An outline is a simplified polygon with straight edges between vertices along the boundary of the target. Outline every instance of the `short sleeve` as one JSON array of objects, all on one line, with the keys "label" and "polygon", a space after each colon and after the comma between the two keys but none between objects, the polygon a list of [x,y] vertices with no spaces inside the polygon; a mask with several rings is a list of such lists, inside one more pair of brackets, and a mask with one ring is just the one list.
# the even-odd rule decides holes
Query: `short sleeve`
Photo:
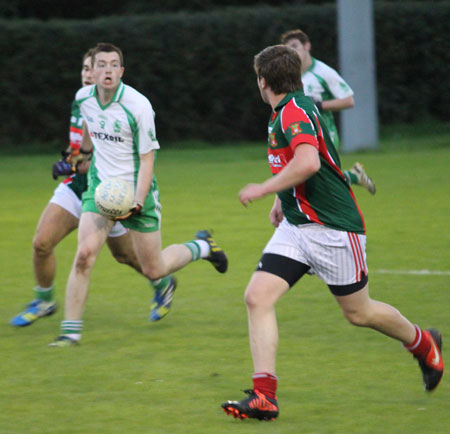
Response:
[{"label": "short sleeve", "polygon": [[316,132],[314,125],[308,116],[305,110],[295,104],[295,100],[291,100],[283,109],[281,116],[282,129],[289,144],[293,152],[298,145],[305,143],[312,145],[317,149],[319,149],[319,145]]},{"label": "short sleeve", "polygon": [[329,68],[326,78],[326,82],[329,89],[331,93],[335,99],[341,99],[346,98],[354,94],[351,88],[341,76],[333,68]]},{"label": "short sleeve", "polygon": [[142,154],[146,154],[152,150],[160,148],[159,143],[156,137],[155,121],[154,120],[155,114],[151,105],[148,99],[143,105],[140,112],[138,122],[139,153]]}]

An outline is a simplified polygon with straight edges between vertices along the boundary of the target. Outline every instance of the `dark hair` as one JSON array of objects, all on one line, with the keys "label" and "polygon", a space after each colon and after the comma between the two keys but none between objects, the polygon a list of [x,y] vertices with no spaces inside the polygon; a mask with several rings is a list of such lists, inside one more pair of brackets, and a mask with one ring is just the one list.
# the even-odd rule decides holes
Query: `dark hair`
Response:
[{"label": "dark hair", "polygon": [[303,88],[301,77],[301,61],[299,56],[296,51],[284,45],[276,45],[267,47],[254,57],[254,68],[258,77],[263,77],[268,85],[275,94],[279,94],[293,92]]},{"label": "dark hair", "polygon": [[111,43],[99,42],[92,50],[92,65],[94,65],[95,56],[100,52],[114,52],[118,53],[120,60],[120,65],[124,67],[123,56],[121,49]]},{"label": "dark hair", "polygon": [[299,29],[295,29],[293,30],[287,31],[282,34],[280,39],[282,44],[286,44],[289,40],[296,39],[300,41],[303,45],[310,41],[308,36],[306,33]]}]

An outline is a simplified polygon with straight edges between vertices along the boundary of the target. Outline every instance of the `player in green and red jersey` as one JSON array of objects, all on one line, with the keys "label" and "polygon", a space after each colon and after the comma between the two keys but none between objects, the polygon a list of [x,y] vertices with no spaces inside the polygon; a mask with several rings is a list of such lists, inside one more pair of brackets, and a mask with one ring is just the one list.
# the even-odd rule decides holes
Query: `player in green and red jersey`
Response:
[{"label": "player in green and red jersey", "polygon": [[431,391],[437,386],[442,376],[444,367],[440,350],[442,343],[440,334],[436,329],[423,330],[414,325],[391,306],[374,300],[369,297],[367,268],[365,250],[366,239],[364,221],[351,189],[342,172],[339,157],[318,109],[302,91],[301,60],[296,51],[282,44],[266,48],[255,57],[254,66],[262,99],[272,107],[273,111],[269,122],[268,159],[273,176],[261,184],[248,184],[239,193],[240,202],[245,206],[254,200],[276,193],[275,203],[270,213],[270,220],[276,228],[247,287],[245,297],[248,313],[250,344],[254,366],[253,389],[245,390],[249,397],[240,401],[228,401],[222,405],[225,412],[237,418],[255,418],[270,421],[278,416],[279,410],[276,394],[277,384],[275,365],[278,337],[275,303],[306,273],[315,274],[327,284],[348,321],[355,326],[368,327],[400,341],[418,359],[426,390]]},{"label": "player in green and red jersey", "polygon": [[[308,35],[301,30],[297,29],[285,32],[281,36],[281,43],[282,43],[296,50],[302,61],[302,79],[305,95],[311,97],[315,104],[319,109],[324,123],[327,127],[335,148],[339,149],[340,145],[340,141],[333,113],[354,107],[353,91],[348,84],[335,70],[319,60],[312,57],[310,53],[311,45]],[[364,187],[372,194],[376,194],[376,188],[374,183],[371,178],[367,175],[362,164],[357,162],[351,169],[343,172],[346,178],[349,183],[359,185]]]},{"label": "player in green and red jersey", "polygon": [[[54,292],[54,282],[56,271],[56,260],[54,249],[66,236],[78,227],[81,211],[81,196],[87,188],[87,177],[86,173],[90,162],[79,163],[77,173],[73,173],[72,166],[63,159],[53,166],[53,178],[63,175],[71,174],[59,184],[40,218],[33,241],[33,263],[34,273],[37,285],[34,289],[36,298],[26,306],[25,310],[14,317],[11,321],[11,325],[21,327],[29,325],[38,319],[53,314],[57,307]],[[113,255],[118,262],[127,264],[140,272],[140,266],[133,249],[129,233],[118,221],[109,234],[107,243]],[[72,107],[70,123],[70,143],[69,150],[79,150],[82,136],[82,127],[83,121],[78,105],[74,103]],[[91,51],[89,50],[83,57],[81,80],[83,86],[92,85]]]}]

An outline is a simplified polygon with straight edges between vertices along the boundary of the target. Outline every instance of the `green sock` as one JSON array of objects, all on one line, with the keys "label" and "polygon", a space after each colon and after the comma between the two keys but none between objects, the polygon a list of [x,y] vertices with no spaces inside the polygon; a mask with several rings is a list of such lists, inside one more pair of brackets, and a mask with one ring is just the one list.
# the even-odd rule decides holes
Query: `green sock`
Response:
[{"label": "green sock", "polygon": [[197,241],[192,240],[194,241],[187,242],[183,244],[187,247],[188,247],[191,252],[192,256],[192,261],[197,261],[201,256],[201,248]]},{"label": "green sock", "polygon": [[37,299],[39,299],[48,302],[53,300],[53,295],[54,297],[53,290],[53,284],[51,287],[47,288],[43,288],[37,285],[34,289]]},{"label": "green sock", "polygon": [[159,290],[163,289],[169,285],[171,279],[171,275],[169,275],[157,280],[151,281],[153,280],[149,280],[150,282],[150,283],[156,291]]},{"label": "green sock", "polygon": [[348,183],[351,185],[352,184],[357,184],[358,182],[357,176],[355,174],[348,170],[347,170],[343,172],[345,173],[344,174]]}]

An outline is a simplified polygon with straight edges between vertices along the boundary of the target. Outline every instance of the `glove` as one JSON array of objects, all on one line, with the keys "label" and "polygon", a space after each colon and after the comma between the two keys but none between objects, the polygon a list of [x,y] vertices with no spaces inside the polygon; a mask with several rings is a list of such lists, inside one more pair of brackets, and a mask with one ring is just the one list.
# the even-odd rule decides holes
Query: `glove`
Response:
[{"label": "glove", "polygon": [[67,153],[63,151],[62,154],[63,158],[59,161],[53,164],[52,169],[52,176],[55,181],[59,176],[65,175],[69,175],[73,174],[76,170],[74,170],[74,166],[66,161],[66,155]]},{"label": "glove", "polygon": [[319,111],[322,111],[322,101],[314,98],[312,96],[311,98],[312,102],[315,104]]},{"label": "glove", "polygon": [[141,214],[141,212],[143,205],[142,203],[135,201],[132,207],[128,213],[122,216],[114,217],[113,220],[116,221],[120,221],[128,219],[129,217],[133,215],[137,215]]}]

